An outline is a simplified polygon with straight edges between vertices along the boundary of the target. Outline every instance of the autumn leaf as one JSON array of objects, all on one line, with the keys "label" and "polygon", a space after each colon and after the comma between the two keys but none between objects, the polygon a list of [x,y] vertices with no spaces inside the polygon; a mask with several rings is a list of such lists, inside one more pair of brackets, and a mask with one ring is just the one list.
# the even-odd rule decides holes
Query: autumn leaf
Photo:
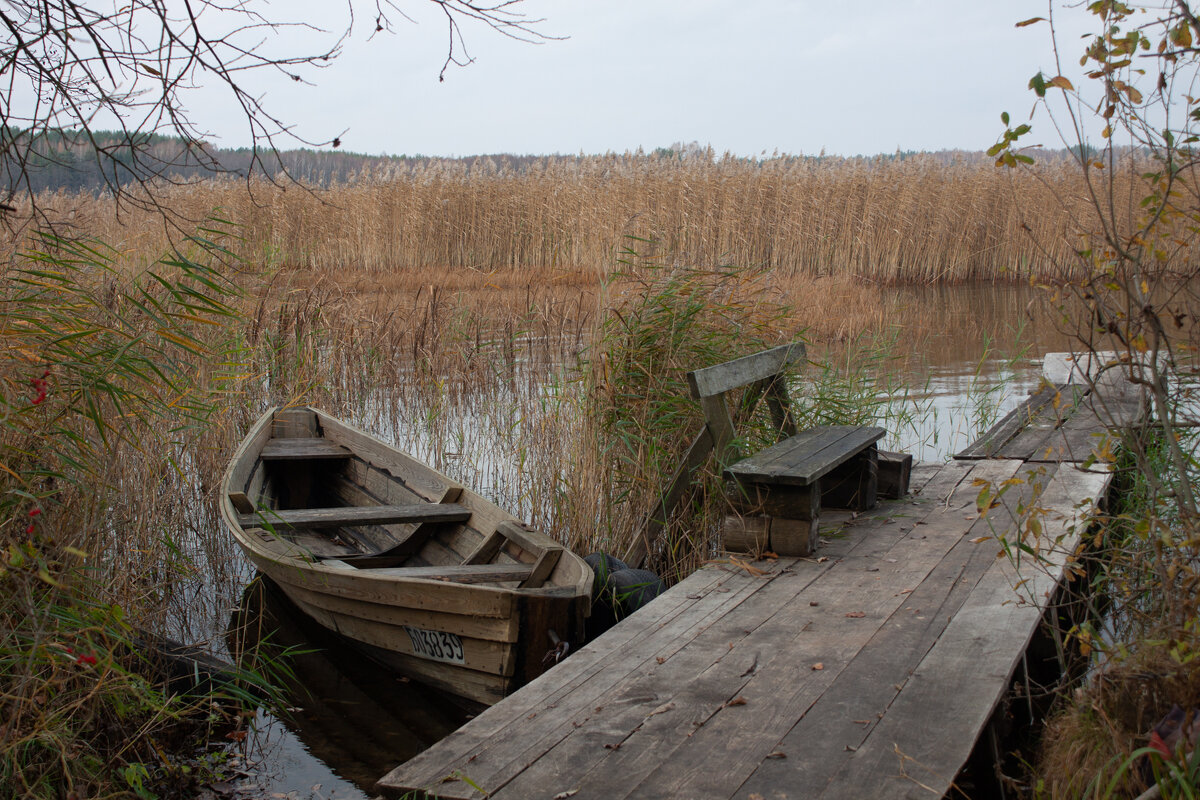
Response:
[{"label": "autumn leaf", "polygon": [[866,616],[865,612],[857,611],[852,612],[847,612],[844,616],[848,618],[862,618]]}]

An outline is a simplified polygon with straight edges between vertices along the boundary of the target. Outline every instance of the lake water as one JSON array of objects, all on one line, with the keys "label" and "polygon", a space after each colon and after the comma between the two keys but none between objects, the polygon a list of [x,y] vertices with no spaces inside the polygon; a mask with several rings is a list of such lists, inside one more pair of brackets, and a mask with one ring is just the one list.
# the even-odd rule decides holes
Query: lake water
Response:
[{"label": "lake water", "polygon": [[[297,658],[289,719],[260,715],[246,755],[254,766],[245,788],[269,796],[330,799],[369,798],[374,780],[462,724],[468,716],[447,699],[375,667],[304,619],[296,619],[278,599],[250,594],[234,617],[235,624],[253,621],[255,629],[278,629],[277,642],[305,644],[318,651]],[[887,375],[870,377],[888,400],[883,424],[890,430],[883,449],[912,453],[917,461],[942,461],[966,445],[1036,388],[1041,378],[1040,359],[1045,352],[1069,349],[1070,339],[1055,332],[1042,315],[1028,313],[1036,294],[1028,288],[986,285],[895,290],[896,328],[890,335],[890,355],[881,363]],[[378,430],[369,419],[359,422],[456,478],[504,503],[503,482],[521,467],[496,456],[494,448],[473,448],[471,439],[522,431],[522,426],[482,424],[478,409],[470,403],[447,402],[434,413],[412,413],[406,430]],[[847,345],[809,352],[813,360],[843,358]],[[482,461],[463,457],[472,449],[491,454]],[[921,324],[905,324],[919,316]]]}]

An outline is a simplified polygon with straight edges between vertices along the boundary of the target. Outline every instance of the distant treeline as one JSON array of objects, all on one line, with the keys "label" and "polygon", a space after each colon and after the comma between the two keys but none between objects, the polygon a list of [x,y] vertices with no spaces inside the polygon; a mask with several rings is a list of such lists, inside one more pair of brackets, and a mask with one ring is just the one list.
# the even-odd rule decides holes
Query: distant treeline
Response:
[{"label": "distant treeline", "polygon": [[[174,182],[188,182],[221,174],[245,177],[254,174],[271,179],[284,174],[301,183],[323,188],[352,182],[362,175],[396,174],[427,166],[432,162],[454,162],[519,174],[531,168],[543,169],[547,164],[592,156],[489,154],[454,159],[417,155],[377,156],[337,150],[296,149],[280,151],[212,147],[207,145],[188,147],[180,138],[149,134],[127,135],[119,132],[62,130],[43,134],[31,143],[12,133],[5,139],[16,144],[3,159],[6,188],[36,193],[57,190],[98,192],[117,186],[159,178]],[[949,165],[984,158],[983,153],[954,150],[930,154],[904,150],[885,155],[848,157],[771,154],[760,159],[735,159],[753,163],[816,162],[885,163],[919,157]],[[720,155],[696,142],[656,148],[649,153],[632,155],[664,161],[714,161]],[[12,154],[18,150],[24,153],[24,164]],[[721,160],[730,161],[728,153]]]}]

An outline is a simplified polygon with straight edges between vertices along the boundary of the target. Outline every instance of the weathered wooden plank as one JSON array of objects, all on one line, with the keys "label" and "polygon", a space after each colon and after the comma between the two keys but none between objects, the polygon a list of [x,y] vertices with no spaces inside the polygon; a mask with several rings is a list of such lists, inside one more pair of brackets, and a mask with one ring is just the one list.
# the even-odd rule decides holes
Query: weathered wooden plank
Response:
[{"label": "weathered wooden plank", "polygon": [[[456,635],[502,642],[517,642],[517,615],[501,618],[462,614],[446,613],[436,609],[428,610],[406,609],[403,616],[408,623],[419,628],[449,632]],[[321,605],[335,613],[385,623],[395,623],[396,611],[389,605],[323,594],[307,587],[290,586],[288,592],[296,601],[312,605]]]},{"label": "weathered wooden plank", "polygon": [[839,426],[820,426],[799,433],[727,468],[725,474],[736,480],[746,482],[796,485],[803,486],[828,473],[880,439],[887,433],[884,429],[875,427]]},{"label": "weathered wooden plank", "polygon": [[1074,412],[1076,407],[1088,391],[1083,387],[1072,385],[1066,385],[1040,408],[1037,415],[1019,432],[995,453],[994,457],[1027,459],[1037,453],[1045,450],[1057,430]]},{"label": "weathered wooden plank", "polygon": [[386,568],[372,571],[377,574],[397,578],[448,581],[458,583],[483,583],[517,581],[525,580],[530,576],[532,569],[531,565],[519,564],[508,565],[500,564],[460,564],[446,566]]},{"label": "weathered wooden plank", "polygon": [[406,487],[428,502],[435,503],[458,502],[463,488],[430,469],[425,465],[385,444],[378,439],[341,421],[322,413],[319,417],[326,440],[343,445],[354,452],[362,460],[402,481]]},{"label": "weathered wooden plank", "polygon": [[982,435],[954,457],[960,459],[991,458],[1025,427],[1031,424],[1039,415],[1043,407],[1052,402],[1067,385],[1046,383]]},{"label": "weathered wooden plank", "polygon": [[524,589],[541,587],[551,574],[563,552],[562,547],[546,547],[540,551],[528,577],[521,583],[520,588]]},{"label": "weathered wooden plank", "polygon": [[263,447],[259,457],[266,461],[347,459],[353,455],[349,449],[322,438],[272,438]]},{"label": "weathered wooden plank", "polygon": [[736,429],[723,394],[707,397],[701,397],[698,401],[705,418],[706,424],[714,445],[714,451],[719,462],[724,462],[730,447],[736,437]]},{"label": "weathered wooden plank", "polygon": [[530,555],[535,559],[547,548],[555,546],[549,538],[527,529],[516,521],[506,520],[497,526],[496,530],[508,540]]},{"label": "weathered wooden plank", "polygon": [[320,435],[316,414],[309,408],[278,408],[272,416],[271,428],[275,437],[280,438],[309,438]]},{"label": "weathered wooden plank", "polygon": [[258,452],[266,442],[271,439],[272,431],[271,417],[265,414],[249,432],[232,457],[225,483],[232,491],[244,491],[251,502],[257,501],[254,493],[248,491],[251,477],[258,464],[258,459],[248,457],[249,453]]},{"label": "weathered wooden plank", "polygon": [[239,521],[244,527],[270,525],[275,527],[316,529],[352,525],[410,523],[439,523],[460,522],[469,519],[472,514],[469,510],[454,504],[435,504],[423,503],[406,505],[355,506],[284,510],[274,510],[239,515]]},{"label": "weathered wooden plank", "polygon": [[483,539],[474,550],[463,559],[463,564],[474,564],[487,563],[493,560],[505,541],[503,534],[496,530]]},{"label": "weathered wooden plank", "polygon": [[806,348],[802,342],[795,342],[705,368],[689,372],[687,377],[694,399],[714,396],[778,374],[791,365],[806,358]]}]

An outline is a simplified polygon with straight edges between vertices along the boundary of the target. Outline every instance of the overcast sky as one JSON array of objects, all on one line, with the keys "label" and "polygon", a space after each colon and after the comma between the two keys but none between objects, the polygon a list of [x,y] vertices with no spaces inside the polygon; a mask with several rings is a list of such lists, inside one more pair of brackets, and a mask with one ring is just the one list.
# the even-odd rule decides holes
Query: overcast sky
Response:
[{"label": "overcast sky", "polygon": [[[314,87],[278,82],[256,84],[269,106],[314,142],[342,135],[343,147],[357,152],[456,156],[503,152],[526,154],[618,152],[694,141],[740,155],[780,152],[855,155],[907,150],[986,149],[1001,133],[1000,111],[1024,119],[1033,104],[1026,82],[1039,69],[1055,75],[1046,25],[1015,29],[1016,21],[1047,13],[1040,0],[524,0],[526,16],[545,19],[538,29],[564,39],[531,46],[474,25],[463,28],[473,65],[448,70],[444,83],[437,80],[446,49],[446,27],[426,0],[397,0],[414,22],[393,14],[395,33],[367,38],[373,26],[361,16],[341,55],[328,69],[305,72]],[[195,120],[228,147],[247,144],[244,126],[224,101],[199,97],[193,108]],[[337,5],[329,0],[291,0],[271,6],[332,29],[345,28],[344,13],[324,18]],[[1061,11],[1060,36],[1076,55],[1084,13]]]}]

